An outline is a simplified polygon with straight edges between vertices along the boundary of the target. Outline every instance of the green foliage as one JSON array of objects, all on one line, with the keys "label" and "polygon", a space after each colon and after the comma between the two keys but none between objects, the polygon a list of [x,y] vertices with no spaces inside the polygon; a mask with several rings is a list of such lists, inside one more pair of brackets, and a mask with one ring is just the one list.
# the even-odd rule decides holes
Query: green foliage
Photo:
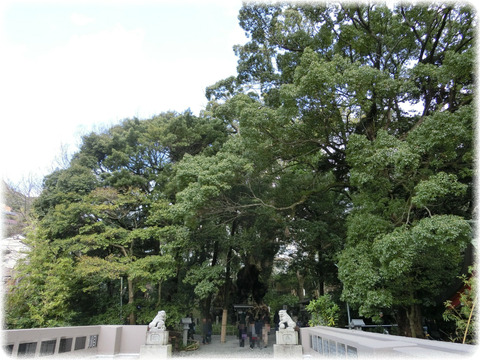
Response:
[{"label": "green foliage", "polygon": [[278,313],[279,310],[283,309],[285,305],[289,308],[293,308],[297,306],[299,300],[298,296],[291,294],[278,294],[275,290],[270,290],[266,295],[264,299],[265,303],[270,307],[272,313]]},{"label": "green foliage", "polygon": [[477,288],[476,277],[473,270],[473,267],[470,267],[468,276],[463,274],[460,278],[461,278],[464,286],[460,293],[459,304],[456,308],[453,306],[451,301],[449,300],[445,302],[445,310],[443,314],[443,320],[455,323],[455,334],[451,339],[452,341],[473,344],[477,343],[476,313],[475,309],[477,302]]},{"label": "green foliage", "polygon": [[335,326],[338,322],[340,308],[331,298],[329,295],[323,295],[317,299],[311,300],[307,306],[306,305],[306,310],[310,313],[311,317],[309,321],[309,326]]},{"label": "green foliage", "polygon": [[105,309],[104,311],[97,311],[93,316],[88,319],[88,323],[85,325],[102,325],[106,324],[115,325],[124,325],[124,320],[122,314],[123,310],[118,302],[112,301]]},{"label": "green foliage", "polygon": [[127,264],[119,259],[112,256],[105,258],[83,256],[78,259],[78,262],[75,271],[75,275],[80,278],[85,279],[85,285],[81,291],[87,292],[90,291],[98,291],[99,287],[107,280],[111,280],[120,279],[120,276],[126,272],[128,268]]},{"label": "green foliage", "polygon": [[467,179],[471,178],[472,174],[471,164],[473,160],[473,149],[472,145],[473,137],[473,129],[474,107],[470,104],[459,107],[457,111],[453,112],[447,111],[436,112],[429,116],[424,118],[420,125],[413,129],[408,135],[408,142],[417,148],[434,172],[443,170],[454,171],[460,179]]},{"label": "green foliage", "polygon": [[447,174],[443,172],[440,172],[431,176],[426,180],[421,181],[416,185],[415,190],[416,195],[412,199],[412,204],[419,207],[427,207],[436,204],[440,200],[448,196],[457,197],[464,195],[468,188],[468,186],[459,182],[457,176],[454,174]]},{"label": "green foliage", "polygon": [[[348,246],[339,257],[339,276],[344,286],[342,298],[358,308],[362,316],[373,316],[383,309],[402,309],[420,302],[424,307],[433,306],[442,289],[448,288],[459,271],[464,252],[472,237],[471,231],[465,211],[470,205],[471,178],[467,169],[471,167],[470,156],[464,146],[470,142],[469,130],[472,118],[467,108],[461,107],[455,114],[445,113],[426,118],[413,129],[405,140],[380,130],[373,141],[362,135],[351,135],[347,151],[347,159],[351,167],[351,184],[357,188],[352,197],[354,206],[348,219],[347,242]],[[457,172],[450,163],[454,158],[457,164],[469,161],[462,172]],[[466,115],[460,120],[459,114]],[[431,127],[436,122],[436,129]]]},{"label": "green foliage", "polygon": [[67,326],[72,325],[72,320],[76,314],[74,309],[68,305],[75,295],[70,289],[75,283],[75,279],[71,276],[73,272],[73,260],[66,258],[57,258],[49,249],[49,244],[43,241],[37,243],[35,251],[30,252],[28,260],[21,263],[16,279],[17,283],[15,290],[7,295],[6,303],[5,321],[8,328],[25,328]]},{"label": "green foliage", "polygon": [[218,290],[225,282],[225,270],[223,266],[219,265],[210,266],[209,260],[203,264],[189,269],[183,281],[188,284],[194,285],[194,291],[196,296],[201,300],[205,299],[209,296],[216,294]]},{"label": "green foliage", "polygon": [[164,255],[153,255],[142,258],[135,261],[129,267],[127,273],[129,278],[137,282],[137,286],[144,292],[147,290],[146,285],[151,283],[156,284],[161,283],[174,276],[175,270],[175,263],[174,258],[169,254]]},{"label": "green foliage", "polygon": [[192,211],[202,207],[203,205],[216,198],[223,192],[230,190],[235,183],[250,169],[249,163],[242,157],[233,152],[220,152],[215,157],[199,156],[186,156],[183,160],[176,168],[176,175],[181,187],[188,185],[176,194],[178,203],[176,206],[181,208],[183,212]]}]

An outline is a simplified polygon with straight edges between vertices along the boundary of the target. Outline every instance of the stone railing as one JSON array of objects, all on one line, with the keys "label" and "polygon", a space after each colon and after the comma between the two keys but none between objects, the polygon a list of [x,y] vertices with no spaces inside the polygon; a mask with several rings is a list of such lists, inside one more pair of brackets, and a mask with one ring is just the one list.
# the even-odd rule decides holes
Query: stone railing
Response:
[{"label": "stone railing", "polygon": [[106,326],[88,326],[30,329],[8,330],[2,331],[2,348],[5,353],[13,357],[59,355],[63,357],[70,356],[93,356],[97,355],[110,356],[121,354],[139,354],[141,345],[145,344],[147,325],[132,326],[108,325]]},{"label": "stone railing", "polygon": [[323,356],[345,358],[358,358],[375,357],[379,358],[402,357],[416,357],[444,359],[445,358],[453,358],[457,359],[472,356],[480,349],[476,346],[429,340],[419,339],[376,333],[372,333],[359,330],[351,330],[318,326],[320,327],[301,328],[300,331],[301,342],[304,356],[319,357]]},{"label": "stone railing", "polygon": [[[2,348],[5,353],[13,357],[59,355],[63,358],[72,356],[79,357],[130,355],[139,355],[141,346],[145,344],[147,325],[127,326],[107,325],[105,326],[95,326],[10,330],[2,331]],[[387,358],[400,356],[445,359],[467,358],[474,355],[478,350],[478,346],[419,339],[353,330],[325,327],[300,328],[300,341],[303,349],[303,357],[319,357],[326,356],[344,358],[363,358],[368,357]]]}]

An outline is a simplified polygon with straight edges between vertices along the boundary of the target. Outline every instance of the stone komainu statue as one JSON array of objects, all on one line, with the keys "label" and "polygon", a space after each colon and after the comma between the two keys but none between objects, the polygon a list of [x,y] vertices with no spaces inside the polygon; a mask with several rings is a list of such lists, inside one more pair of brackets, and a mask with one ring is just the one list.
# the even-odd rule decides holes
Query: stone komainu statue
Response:
[{"label": "stone komainu statue", "polygon": [[292,330],[294,330],[296,326],[296,324],[288,314],[286,310],[279,310],[279,320],[280,318],[279,325],[279,329],[284,329],[289,328]]},{"label": "stone komainu statue", "polygon": [[148,330],[166,330],[165,322],[166,318],[166,314],[165,311],[162,310],[158,312],[154,319],[150,323],[148,327]]}]

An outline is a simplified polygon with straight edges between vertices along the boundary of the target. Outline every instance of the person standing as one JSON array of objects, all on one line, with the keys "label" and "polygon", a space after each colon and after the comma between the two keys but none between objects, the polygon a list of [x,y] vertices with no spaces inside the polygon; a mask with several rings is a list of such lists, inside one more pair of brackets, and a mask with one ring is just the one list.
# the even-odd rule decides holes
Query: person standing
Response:
[{"label": "person standing", "polygon": [[189,324],[188,337],[188,338],[194,340],[195,328],[195,322],[193,316],[193,314],[190,314],[189,319],[190,317],[191,323]]},{"label": "person standing", "polygon": [[205,344],[210,344],[211,340],[212,330],[212,326],[211,322],[209,318],[203,318],[202,323],[203,321],[202,330],[203,335],[203,339],[202,343]]},{"label": "person standing", "polygon": [[268,312],[266,312],[263,316],[262,321],[263,319],[263,327],[262,332],[263,344],[265,348],[268,346],[268,338],[270,330],[270,317]]},{"label": "person standing", "polygon": [[262,348],[262,343],[261,339],[263,330],[263,322],[261,318],[257,318],[255,322],[255,329],[257,344],[260,349]]},{"label": "person standing", "polygon": [[252,351],[255,345],[256,336],[257,336],[255,329],[255,322],[252,316],[249,321],[249,327],[250,343],[250,348]]},{"label": "person standing", "polygon": [[274,317],[273,321],[274,321],[275,326],[275,330],[278,331],[279,329],[279,325],[278,325],[280,320],[279,318],[278,311],[276,311]]},{"label": "person standing", "polygon": [[246,321],[245,314],[241,314],[240,316],[240,320],[238,325],[239,335],[239,343],[240,347],[244,347],[245,343],[245,338],[246,340],[247,334]]},{"label": "person standing", "polygon": [[210,344],[211,342],[212,332],[213,332],[211,319],[209,318],[207,318],[207,330],[208,328],[207,335],[207,343]]}]

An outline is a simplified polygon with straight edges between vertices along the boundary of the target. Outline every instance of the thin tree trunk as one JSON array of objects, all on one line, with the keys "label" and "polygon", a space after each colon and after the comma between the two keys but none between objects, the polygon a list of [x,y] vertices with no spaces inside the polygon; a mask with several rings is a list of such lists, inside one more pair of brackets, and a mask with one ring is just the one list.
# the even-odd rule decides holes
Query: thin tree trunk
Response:
[{"label": "thin tree trunk", "polygon": [[159,310],[161,303],[162,286],[162,284],[161,280],[158,284],[158,297],[156,305],[156,306]]},{"label": "thin tree trunk", "polygon": [[[206,319],[210,318],[210,311],[213,294],[209,294],[204,303],[203,315]],[[215,240],[214,245],[211,267],[216,266],[218,257],[219,249],[219,242]]]},{"label": "thin tree trunk", "polygon": [[423,330],[421,320],[421,310],[419,305],[417,304],[412,304],[409,309],[407,309],[406,313],[408,321],[409,327],[409,336],[415,338],[423,338]]},{"label": "thin tree trunk", "polygon": [[222,316],[221,339],[221,343],[226,343],[226,332],[227,327],[228,309],[229,300],[230,284],[230,274],[231,268],[230,264],[232,255],[232,248],[230,247],[227,254],[226,275],[224,291],[224,303]]},{"label": "thin tree trunk", "polygon": [[132,309],[129,315],[129,323],[130,325],[134,325],[136,324],[135,313],[133,309],[134,303],[134,287],[133,282],[129,277],[128,279],[128,295],[129,300],[128,303]]},{"label": "thin tree trunk", "polygon": [[[227,327],[228,309],[229,302],[230,284],[230,278],[231,264],[230,266],[232,255],[232,248],[230,245],[228,252],[227,251],[226,266],[225,282],[224,291],[224,303],[222,315],[221,339],[221,343],[226,343],[226,331]],[[235,233],[236,229],[236,222],[233,220],[230,236],[233,237]]]},{"label": "thin tree trunk", "polygon": [[305,280],[303,275],[300,274],[300,271],[297,270],[296,275],[298,282],[298,286],[297,288],[299,300],[302,301],[304,298],[304,284]]},{"label": "thin tree trunk", "polygon": [[465,330],[463,339],[462,344],[466,344],[465,343],[467,336],[471,321],[472,317],[474,313],[475,306],[476,300],[476,296],[473,301],[472,307],[471,310],[467,323],[466,328]]}]

